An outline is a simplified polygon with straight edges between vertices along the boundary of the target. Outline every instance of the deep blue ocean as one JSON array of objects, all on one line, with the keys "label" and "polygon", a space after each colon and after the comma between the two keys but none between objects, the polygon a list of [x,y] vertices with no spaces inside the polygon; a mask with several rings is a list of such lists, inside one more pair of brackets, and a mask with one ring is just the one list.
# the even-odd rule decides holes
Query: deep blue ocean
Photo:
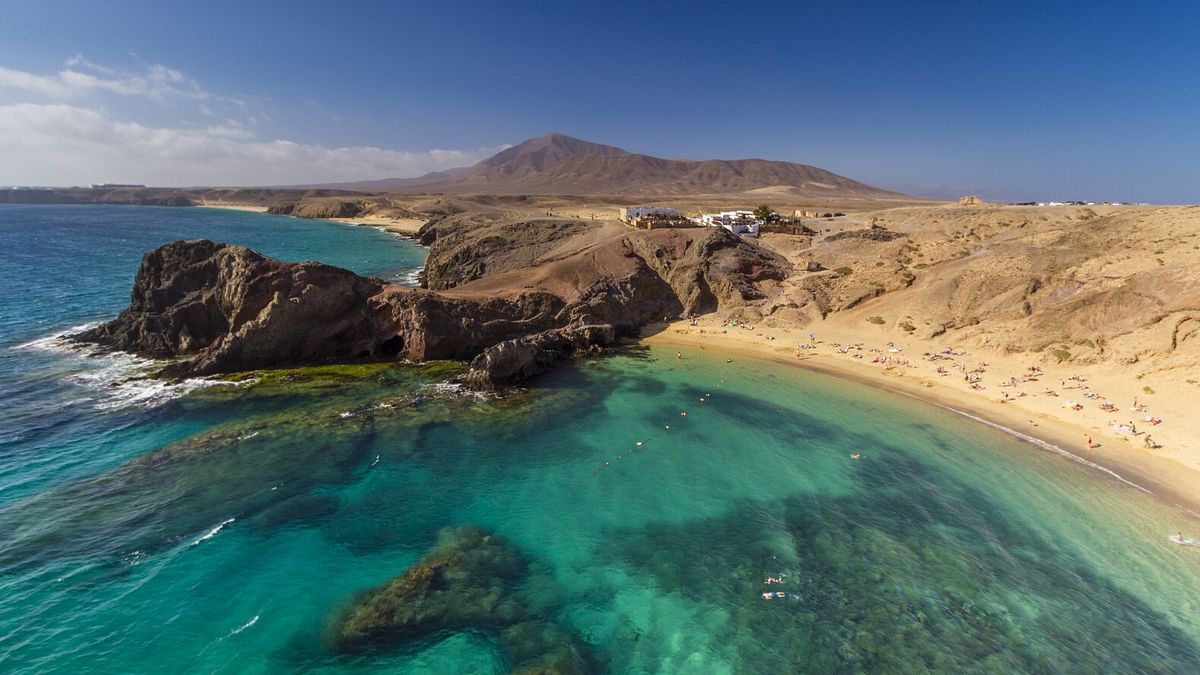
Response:
[{"label": "deep blue ocean", "polygon": [[[548,644],[571,651],[582,670],[600,673],[975,672],[1200,673],[1200,548],[1172,545],[1170,534],[1196,531],[1195,518],[1121,482],[945,410],[850,382],[767,363],[640,347],[571,364],[502,399],[477,395],[452,384],[457,364],[385,364],[304,369],[167,385],[144,378],[154,363],[71,348],[55,336],[113,316],[124,307],[142,253],[166,241],[200,237],[243,244],[284,260],[315,260],[402,282],[422,266],[425,252],[411,241],[367,227],[201,208],[0,206],[0,672],[199,673],[312,672],[501,673],[535,665]],[[362,600],[461,531],[479,527],[527,565],[507,583],[481,592],[479,579],[450,579],[454,622],[428,608],[392,607],[395,612],[428,612],[423,628],[350,650],[337,637]],[[515,607],[524,619],[516,629],[500,620]],[[508,557],[489,553],[480,565],[498,569]]]}]

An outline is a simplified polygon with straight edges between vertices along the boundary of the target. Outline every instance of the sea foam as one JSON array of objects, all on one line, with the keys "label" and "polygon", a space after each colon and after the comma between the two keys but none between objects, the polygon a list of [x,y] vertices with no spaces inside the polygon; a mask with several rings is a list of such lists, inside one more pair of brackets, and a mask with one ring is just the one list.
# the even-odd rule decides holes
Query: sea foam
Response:
[{"label": "sea foam", "polygon": [[195,546],[214,537],[223,529],[227,526],[235,522],[236,518],[229,518],[214,527],[207,533],[194,541],[190,546]]},{"label": "sea foam", "polygon": [[10,347],[15,351],[36,351],[62,355],[72,369],[63,379],[84,389],[89,394],[74,403],[89,403],[99,410],[112,410],[132,407],[153,408],[202,388],[220,385],[235,386],[249,384],[209,378],[192,378],[171,382],[155,379],[150,376],[164,363],[123,352],[104,352],[91,345],[71,341],[70,337],[98,325],[96,322],[78,325],[56,333]]}]

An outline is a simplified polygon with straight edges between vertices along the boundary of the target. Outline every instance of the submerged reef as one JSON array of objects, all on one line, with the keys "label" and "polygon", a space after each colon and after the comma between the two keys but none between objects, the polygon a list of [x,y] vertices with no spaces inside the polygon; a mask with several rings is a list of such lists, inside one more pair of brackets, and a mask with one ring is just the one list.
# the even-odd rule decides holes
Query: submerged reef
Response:
[{"label": "submerged reef", "polygon": [[548,610],[523,590],[533,572],[531,561],[499,536],[472,525],[442,530],[433,549],[402,574],[381,587],[365,591],[336,621],[332,640],[338,652],[422,646],[451,632],[482,632],[495,638],[511,668],[518,673],[557,673],[566,674],[591,672],[578,642],[550,619]]}]

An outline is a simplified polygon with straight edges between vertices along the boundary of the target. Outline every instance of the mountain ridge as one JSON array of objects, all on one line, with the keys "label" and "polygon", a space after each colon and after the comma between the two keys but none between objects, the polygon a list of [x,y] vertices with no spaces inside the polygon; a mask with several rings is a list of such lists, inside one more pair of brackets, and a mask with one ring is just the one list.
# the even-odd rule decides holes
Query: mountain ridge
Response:
[{"label": "mountain ridge", "polygon": [[758,158],[693,160],[660,158],[553,132],[512,146],[471,166],[432,173],[416,178],[329,184],[311,187],[382,190],[397,192],[424,192],[568,195],[691,195],[743,193],[768,190],[785,197],[825,197],[908,198],[904,194],[872,186],[812,165]]}]

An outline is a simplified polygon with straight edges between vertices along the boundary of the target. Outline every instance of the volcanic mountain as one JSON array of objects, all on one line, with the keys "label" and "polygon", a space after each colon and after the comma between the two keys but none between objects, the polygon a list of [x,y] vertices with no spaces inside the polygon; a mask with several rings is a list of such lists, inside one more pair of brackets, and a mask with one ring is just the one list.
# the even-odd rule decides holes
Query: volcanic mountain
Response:
[{"label": "volcanic mountain", "polygon": [[341,184],[342,188],[361,189],[368,184],[371,189],[388,189],[409,192],[469,192],[503,194],[617,195],[689,195],[758,192],[784,197],[811,197],[904,198],[901,194],[868,185],[814,166],[761,159],[718,160],[688,160],[666,159],[630,152],[616,147],[594,143],[551,132],[509,148],[471,167],[432,174],[416,179],[396,179],[360,184]]}]

